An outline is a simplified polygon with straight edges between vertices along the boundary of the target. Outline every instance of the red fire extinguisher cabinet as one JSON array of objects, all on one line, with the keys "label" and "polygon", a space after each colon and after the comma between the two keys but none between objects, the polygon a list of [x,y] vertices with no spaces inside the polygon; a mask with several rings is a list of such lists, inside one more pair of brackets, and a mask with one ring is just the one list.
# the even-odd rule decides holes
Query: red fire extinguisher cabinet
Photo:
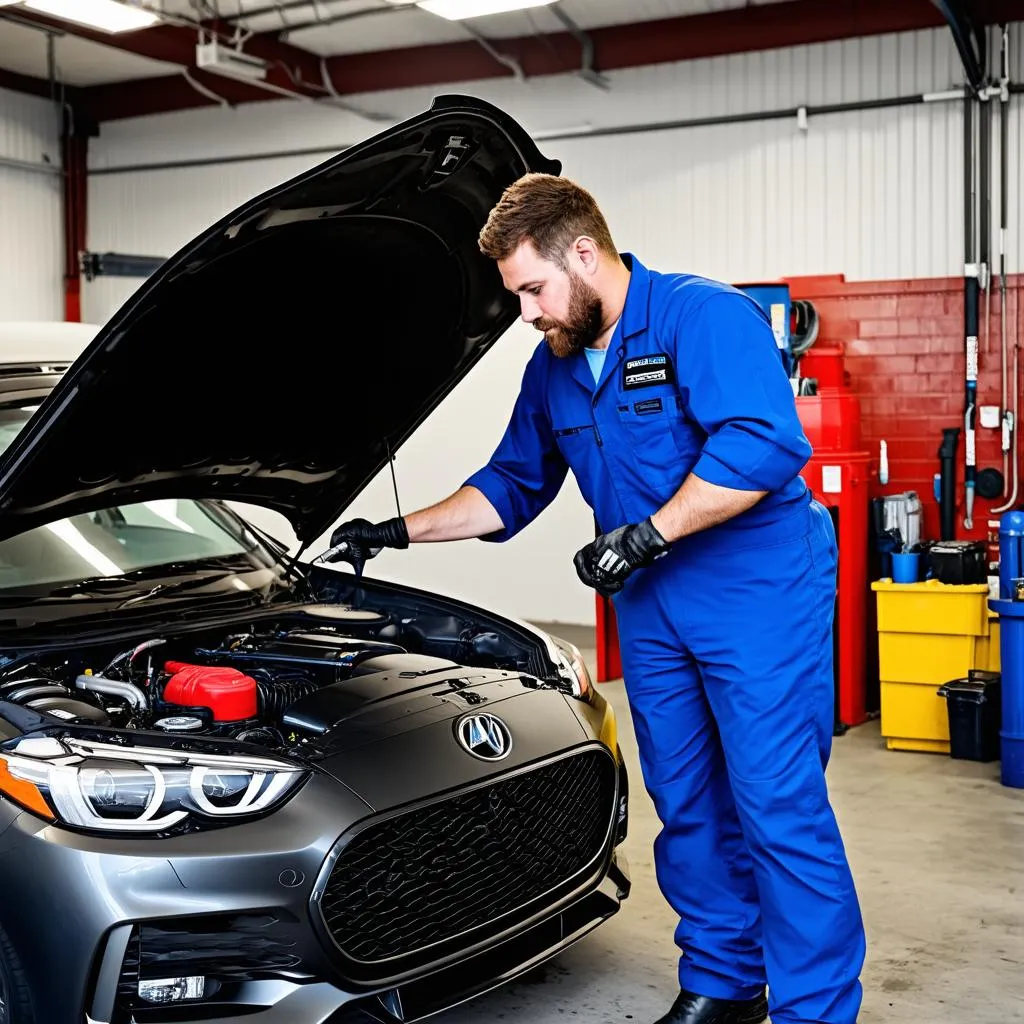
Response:
[{"label": "red fire extinguisher cabinet", "polygon": [[867,688],[869,628],[870,489],[877,472],[873,456],[862,446],[860,401],[849,387],[843,368],[843,350],[839,347],[816,346],[803,361],[801,374],[819,380],[817,395],[796,397],[798,415],[814,452],[801,474],[816,499],[829,510],[837,533],[838,565],[834,634],[837,724],[856,727],[868,718]]}]

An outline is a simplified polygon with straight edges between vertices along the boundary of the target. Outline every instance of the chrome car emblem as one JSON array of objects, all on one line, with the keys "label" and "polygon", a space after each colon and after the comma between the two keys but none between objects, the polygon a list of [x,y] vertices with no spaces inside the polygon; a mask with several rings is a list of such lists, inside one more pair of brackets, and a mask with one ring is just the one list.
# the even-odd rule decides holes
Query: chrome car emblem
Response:
[{"label": "chrome car emblem", "polygon": [[466,751],[479,758],[490,761],[502,760],[510,754],[512,747],[512,737],[510,731],[504,722],[492,714],[484,713],[467,716],[459,721],[456,730],[457,738]]}]

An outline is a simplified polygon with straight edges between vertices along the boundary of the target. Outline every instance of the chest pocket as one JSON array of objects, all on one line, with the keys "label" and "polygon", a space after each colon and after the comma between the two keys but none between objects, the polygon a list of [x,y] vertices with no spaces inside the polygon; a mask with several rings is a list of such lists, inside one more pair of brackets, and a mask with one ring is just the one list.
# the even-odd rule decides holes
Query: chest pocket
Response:
[{"label": "chest pocket", "polygon": [[661,387],[620,393],[617,410],[620,424],[640,470],[651,485],[660,490],[666,488],[674,492],[697,459],[705,439],[701,430],[685,415],[677,391],[671,387]]},{"label": "chest pocket", "polygon": [[596,498],[596,482],[600,477],[603,466],[600,450],[601,438],[596,426],[593,422],[585,423],[581,417],[576,424],[552,428],[556,443],[563,457],[573,473],[584,499],[593,509]]}]

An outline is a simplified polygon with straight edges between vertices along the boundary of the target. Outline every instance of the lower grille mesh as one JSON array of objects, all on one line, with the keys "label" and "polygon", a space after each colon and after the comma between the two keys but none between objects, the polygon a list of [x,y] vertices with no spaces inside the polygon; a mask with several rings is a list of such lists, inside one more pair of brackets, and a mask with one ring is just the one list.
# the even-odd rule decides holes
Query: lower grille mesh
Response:
[{"label": "lower grille mesh", "polygon": [[600,853],[614,809],[615,770],[611,759],[603,752],[591,750],[457,797],[401,815],[365,829],[342,852],[331,873],[320,905],[325,923],[341,951],[352,960],[368,963],[404,956],[482,926],[491,925],[577,875]]},{"label": "lower grille mesh", "polygon": [[299,921],[268,913],[264,914],[216,915],[199,918],[173,919],[142,923],[136,926],[126,952],[119,981],[119,996],[130,1003],[136,998],[139,979],[200,975],[214,977],[222,981],[241,981],[299,967],[301,960],[296,951],[301,926]]}]

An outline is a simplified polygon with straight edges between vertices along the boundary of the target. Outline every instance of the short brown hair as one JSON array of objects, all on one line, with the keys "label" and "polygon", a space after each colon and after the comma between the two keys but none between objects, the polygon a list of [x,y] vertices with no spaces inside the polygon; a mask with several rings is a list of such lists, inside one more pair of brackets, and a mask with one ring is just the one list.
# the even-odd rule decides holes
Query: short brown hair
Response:
[{"label": "short brown hair", "polygon": [[497,205],[493,208],[479,237],[479,246],[484,255],[495,260],[505,259],[512,255],[524,241],[530,241],[541,257],[566,267],[565,253],[579,236],[591,237],[602,251],[617,258],[618,253],[605,219],[592,195],[572,180],[547,174],[531,173],[520,178],[506,189]]}]

